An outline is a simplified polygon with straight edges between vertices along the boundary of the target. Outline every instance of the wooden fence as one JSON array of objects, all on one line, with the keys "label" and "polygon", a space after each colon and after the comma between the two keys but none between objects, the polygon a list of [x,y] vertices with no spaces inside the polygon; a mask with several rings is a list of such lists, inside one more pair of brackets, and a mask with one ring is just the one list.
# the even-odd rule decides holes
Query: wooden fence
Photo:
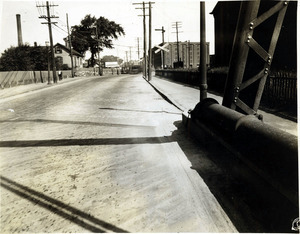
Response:
[{"label": "wooden fence", "polygon": [[[16,86],[34,83],[39,83],[48,82],[48,71],[6,71],[4,72],[0,72],[0,85],[2,89]],[[98,76],[99,71],[98,68],[79,68],[81,69],[76,69],[75,73],[75,76],[85,77],[92,76]],[[120,69],[115,68],[113,69],[109,68],[105,68],[101,70],[103,75],[116,74],[120,74]],[[62,70],[62,78],[67,78],[71,77],[71,71],[69,70]],[[49,74],[50,80],[54,81],[53,80],[53,73],[51,70]],[[58,70],[57,72],[57,79],[58,77]]]},{"label": "wooden fence", "polygon": [[[47,82],[48,80],[48,71],[8,71],[6,72],[0,72],[0,85],[2,89],[20,85],[23,85],[33,83],[40,83]],[[71,71],[62,71],[63,78],[71,77]],[[52,80],[53,78],[53,74],[51,70],[50,75],[50,79]]]}]

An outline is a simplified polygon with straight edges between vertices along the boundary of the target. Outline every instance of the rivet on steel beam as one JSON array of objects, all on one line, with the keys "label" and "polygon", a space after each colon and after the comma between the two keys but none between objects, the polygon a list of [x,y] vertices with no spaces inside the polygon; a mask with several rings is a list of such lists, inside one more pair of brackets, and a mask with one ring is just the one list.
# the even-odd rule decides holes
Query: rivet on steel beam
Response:
[{"label": "rivet on steel beam", "polygon": [[255,24],[252,22],[250,22],[250,26],[253,26]]},{"label": "rivet on steel beam", "polygon": [[249,29],[252,30],[253,30],[253,26],[250,26]]},{"label": "rivet on steel beam", "polygon": [[251,38],[251,36],[249,34],[247,37],[247,43],[249,43]]},{"label": "rivet on steel beam", "polygon": [[284,3],[285,6],[288,4],[286,0]]},{"label": "rivet on steel beam", "polygon": [[269,69],[267,68],[266,67],[264,73],[267,74]]}]

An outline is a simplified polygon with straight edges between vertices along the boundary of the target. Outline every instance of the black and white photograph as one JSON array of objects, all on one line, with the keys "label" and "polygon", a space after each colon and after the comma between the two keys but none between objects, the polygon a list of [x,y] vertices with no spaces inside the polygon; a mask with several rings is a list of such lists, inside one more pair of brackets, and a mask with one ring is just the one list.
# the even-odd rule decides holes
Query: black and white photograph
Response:
[{"label": "black and white photograph", "polygon": [[179,233],[300,233],[299,208],[298,111],[297,69],[298,65],[297,23],[298,1],[255,0],[251,1],[175,0],[138,1],[134,0],[68,0],[46,1],[20,0],[0,0],[0,233]]}]

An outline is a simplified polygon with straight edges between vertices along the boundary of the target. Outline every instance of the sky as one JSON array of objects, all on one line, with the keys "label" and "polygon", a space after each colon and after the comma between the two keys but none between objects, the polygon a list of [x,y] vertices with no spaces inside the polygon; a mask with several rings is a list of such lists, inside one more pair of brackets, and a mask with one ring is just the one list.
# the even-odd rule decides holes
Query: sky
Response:
[{"label": "sky", "polygon": [[[120,36],[118,40],[113,41],[115,49],[105,49],[99,56],[110,55],[117,56],[125,60],[127,51],[128,59],[138,59],[138,41],[139,39],[140,56],[142,56],[143,38],[143,23],[142,10],[135,8],[139,8],[143,5],[133,5],[133,3],[142,3],[142,1],[132,0],[90,0],[80,1],[61,0],[48,2],[57,6],[51,7],[51,14],[60,17],[52,20],[57,22],[57,26],[53,26],[53,43],[64,43],[63,38],[67,37],[67,32],[66,13],[68,16],[69,26],[79,25],[81,21],[88,13],[97,18],[102,16],[121,25],[124,29],[126,36]],[[47,21],[39,18],[40,14],[46,14],[46,7],[37,9],[36,5],[45,5],[47,1],[29,1],[25,0],[19,1],[6,1],[0,0],[0,53],[3,53],[5,49],[18,44],[16,14],[21,14],[22,39],[24,43],[43,45],[49,40],[49,33],[47,24],[41,24]],[[166,31],[164,35],[166,42],[176,42],[176,30],[173,26],[175,22],[180,22],[179,35],[178,33],[179,41],[183,41],[200,42],[200,1],[196,0],[157,0],[152,6],[152,47],[162,42],[162,35],[161,31],[154,31],[163,27]],[[211,13],[217,1],[206,1],[206,41],[210,43],[210,54],[214,54],[214,19]],[[149,18],[146,16],[147,38],[149,34]],[[148,8],[145,13],[148,14]]]}]

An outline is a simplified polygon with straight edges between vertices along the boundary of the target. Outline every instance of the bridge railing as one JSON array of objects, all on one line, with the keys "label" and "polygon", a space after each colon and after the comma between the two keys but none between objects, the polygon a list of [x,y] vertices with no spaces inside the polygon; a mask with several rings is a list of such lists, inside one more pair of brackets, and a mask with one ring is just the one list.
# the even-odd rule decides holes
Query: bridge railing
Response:
[{"label": "bridge railing", "polygon": [[[297,110],[297,77],[290,74],[284,73],[279,73],[268,76],[265,86],[262,99],[262,103],[265,107],[270,108],[290,109]],[[195,86],[199,86],[199,72],[195,71],[191,71],[164,69],[166,70],[156,70],[155,72],[156,76],[163,77],[170,80],[178,82]],[[208,89],[209,90],[223,95],[224,90],[227,76],[226,72],[217,72],[209,71],[207,75]]]}]

